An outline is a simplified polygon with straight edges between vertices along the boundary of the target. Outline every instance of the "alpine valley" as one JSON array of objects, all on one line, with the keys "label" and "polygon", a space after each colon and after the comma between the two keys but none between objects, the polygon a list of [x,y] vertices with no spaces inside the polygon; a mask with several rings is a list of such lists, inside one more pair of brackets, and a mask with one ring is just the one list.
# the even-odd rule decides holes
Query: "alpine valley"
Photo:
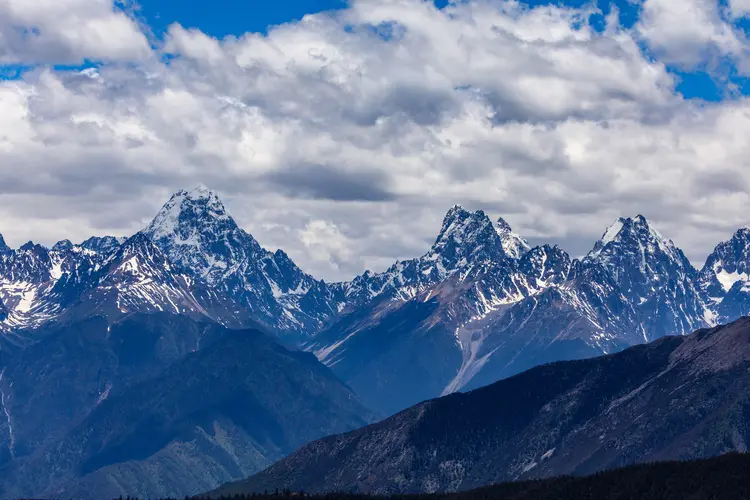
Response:
[{"label": "alpine valley", "polygon": [[[577,388],[605,391],[598,383],[618,378],[622,363],[644,363],[591,405],[630,409],[620,417],[630,418],[641,400],[633,396],[617,404],[619,392],[638,394],[640,386],[665,371],[693,373],[679,352],[719,352],[702,346],[703,337],[669,338],[604,361],[579,361],[560,372],[544,367],[464,397],[450,394],[481,387],[549,362],[591,358],[670,336],[716,327],[750,313],[750,228],[739,229],[730,240],[719,244],[700,271],[642,216],[615,220],[584,258],[573,259],[557,245],[532,247],[502,219],[493,222],[482,211],[470,212],[457,205],[448,211],[434,243],[422,257],[395,263],[383,273],[366,272],[348,282],[328,283],[306,274],[282,250],[268,251],[234,221],[214,191],[202,187],[175,193],[146,228],[129,238],[93,237],[77,245],[65,240],[49,248],[31,242],[12,250],[0,236],[0,498],[21,497],[100,498],[133,495],[150,498],[196,494],[257,473],[311,440],[354,430],[428,399],[445,396],[444,403],[427,403],[379,425],[407,430],[429,409],[464,405],[472,415],[481,413],[481,398],[496,399],[493,390],[535,409],[536,400],[524,402],[518,380],[549,390],[548,399],[562,405]],[[472,471],[463,463],[462,484],[473,485],[489,480],[571,471],[558,464],[576,438],[593,451],[580,426],[557,432],[558,441],[538,442],[523,453],[500,457],[516,475]],[[253,483],[260,485],[285,466],[301,470],[299,484],[309,484],[319,473],[300,464],[299,457],[319,457],[339,440],[306,447]],[[366,459],[358,446],[380,438],[367,427],[352,435],[359,441],[335,457],[359,463]],[[586,471],[657,455],[633,452],[578,465]],[[433,489],[405,481],[400,488],[380,477],[372,483],[372,491]],[[335,484],[345,488],[360,480],[344,470]],[[430,473],[436,489],[451,489],[448,479]],[[610,436],[592,407],[584,416]],[[383,455],[384,465],[397,476],[397,458]],[[672,389],[672,378],[664,377],[663,390]],[[530,443],[508,440],[518,450]],[[541,436],[550,426],[541,421]]]}]

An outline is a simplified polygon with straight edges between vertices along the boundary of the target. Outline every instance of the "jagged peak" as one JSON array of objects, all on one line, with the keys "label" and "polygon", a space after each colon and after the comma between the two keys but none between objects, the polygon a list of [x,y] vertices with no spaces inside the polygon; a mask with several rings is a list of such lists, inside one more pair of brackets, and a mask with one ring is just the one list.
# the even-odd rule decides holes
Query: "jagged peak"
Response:
[{"label": "jagged peak", "polygon": [[[750,260],[748,256],[750,252],[750,226],[743,226],[733,233],[731,238],[717,244],[707,258],[701,272],[701,278],[704,287],[713,287],[715,292],[720,291],[715,285],[719,283],[724,292],[728,292],[737,280],[747,280],[747,271],[750,266]],[[711,280],[715,283],[710,284]]]},{"label": "jagged peak", "polygon": [[446,219],[447,218],[456,213],[465,212],[469,213],[468,212],[461,204],[454,204],[448,211],[446,215]]},{"label": "jagged peak", "polygon": [[746,239],[750,238],[750,225],[745,225],[736,230],[733,235],[733,239],[737,239],[742,238]]},{"label": "jagged peak", "polygon": [[501,217],[499,217],[496,222],[495,227],[499,234],[513,233],[512,228],[508,222],[504,219]]},{"label": "jagged peak", "polygon": [[81,243],[81,247],[87,250],[99,253],[102,252],[107,253],[111,253],[128,240],[128,238],[124,237],[104,236],[102,237],[95,236],[89,238]]},{"label": "jagged peak", "polygon": [[620,243],[627,241],[636,241],[641,244],[646,243],[651,243],[662,252],[668,255],[675,260],[682,260],[679,251],[672,241],[665,238],[657,229],[652,226],[641,213],[632,218],[625,218],[621,217],[608,227],[596,244],[587,257],[595,259],[599,257],[606,248],[613,244]]},{"label": "jagged peak", "polygon": [[503,249],[506,254],[511,257],[517,259],[530,250],[531,248],[528,241],[513,231],[509,223],[500,216],[495,223],[495,229],[498,235],[500,236]]},{"label": "jagged peak", "polygon": [[447,229],[450,225],[458,221],[464,220],[470,217],[472,213],[467,210],[460,204],[456,204],[448,210],[446,214],[443,219],[441,233]]},{"label": "jagged peak", "polygon": [[47,250],[45,247],[32,241],[28,241],[20,247],[20,250],[24,252],[46,252]]},{"label": "jagged peak", "polygon": [[433,250],[437,251],[446,245],[451,241],[456,244],[461,245],[465,243],[471,243],[466,240],[488,229],[492,229],[492,224],[490,220],[482,210],[478,210],[473,213],[465,209],[460,205],[454,205],[447,213],[443,220],[442,228],[433,246]]},{"label": "jagged peak", "polygon": [[569,256],[567,251],[558,244],[554,244],[544,243],[545,244],[535,246],[529,250],[535,252],[542,252],[548,254],[557,254]]},{"label": "jagged peak", "polygon": [[155,263],[157,267],[161,266],[166,270],[171,270],[171,265],[168,259],[147,235],[140,231],[126,240],[107,260],[105,265],[110,271],[121,267],[135,261],[140,264]]},{"label": "jagged peak", "polygon": [[138,232],[123,243],[117,253],[121,255],[126,255],[140,248],[155,249],[156,247],[147,235],[142,232]]},{"label": "jagged peak", "polygon": [[4,239],[2,234],[0,234],[0,253],[6,253],[10,251],[11,250],[9,246],[6,243]]},{"label": "jagged peak", "polygon": [[214,199],[218,200],[218,196],[216,192],[210,189],[204,184],[201,183],[193,188],[180,190],[174,196],[181,196],[186,199],[193,200],[210,200]]},{"label": "jagged peak", "polygon": [[153,220],[145,230],[148,235],[155,240],[159,240],[163,238],[177,238],[181,224],[194,219],[195,224],[188,224],[192,226],[204,226],[212,222],[229,224],[233,229],[236,225],[216,193],[202,184],[190,190],[181,190],[175,193],[157,214]]},{"label": "jagged peak", "polygon": [[65,239],[56,243],[52,248],[53,251],[58,252],[66,251],[72,249],[74,245],[73,244],[70,240],[66,239]]}]

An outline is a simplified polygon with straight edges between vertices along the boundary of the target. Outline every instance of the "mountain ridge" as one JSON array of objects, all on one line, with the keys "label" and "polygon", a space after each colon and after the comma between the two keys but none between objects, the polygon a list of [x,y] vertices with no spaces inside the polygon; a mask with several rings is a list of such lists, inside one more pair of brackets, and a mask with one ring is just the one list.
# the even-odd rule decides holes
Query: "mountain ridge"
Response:
[{"label": "mountain ridge", "polygon": [[[76,246],[65,239],[50,249],[32,243],[0,252],[0,348],[17,349],[36,341],[34,331],[50,322],[66,322],[104,307],[112,315],[165,310],[208,318],[235,329],[261,324],[285,343],[313,352],[380,411],[393,412],[423,399],[513,375],[540,362],[594,356],[670,334],[684,334],[750,313],[750,229],[741,229],[728,241],[719,244],[699,272],[673,242],[665,238],[641,215],[614,221],[585,257],[573,259],[559,246],[544,245],[532,247],[501,218],[493,222],[482,210],[471,212],[456,204],[446,214],[434,243],[421,257],[397,262],[379,274],[367,271],[348,282],[327,283],[303,272],[283,250],[266,251],[254,237],[238,226],[216,193],[201,185],[195,189],[178,191],[168,200],[145,229],[129,239],[96,236]],[[135,238],[141,240],[139,263],[155,258],[140,283],[119,281],[104,270],[112,256]],[[387,394],[408,378],[432,391],[426,395],[417,390],[399,403],[387,403]],[[122,279],[131,274],[113,271]],[[123,299],[129,307],[116,306]]]}]

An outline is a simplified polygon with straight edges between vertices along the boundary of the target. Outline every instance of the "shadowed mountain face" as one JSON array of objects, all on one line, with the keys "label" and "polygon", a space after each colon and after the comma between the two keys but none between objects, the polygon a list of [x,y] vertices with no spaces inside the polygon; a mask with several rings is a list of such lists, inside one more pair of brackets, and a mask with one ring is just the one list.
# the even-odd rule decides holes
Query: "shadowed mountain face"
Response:
[{"label": "shadowed mountain face", "polygon": [[750,433],[747,426],[750,415],[750,319],[745,318],[727,326],[701,330],[685,337],[666,337],[646,345],[633,347],[617,354],[592,359],[548,364],[466,394],[455,394],[414,406],[384,421],[348,434],[335,436],[311,443],[263,472],[243,482],[227,486],[217,492],[261,491],[278,487],[311,492],[332,491],[353,491],[377,493],[455,491],[507,480],[547,477],[564,474],[587,474],[599,470],[641,462],[708,457],[734,450],[746,451]]},{"label": "shadowed mountain face", "polygon": [[45,334],[44,339],[21,352],[6,365],[0,377],[1,412],[0,425],[0,497],[114,498],[122,495],[136,495],[147,498],[193,494],[262,469],[311,439],[359,427],[373,420],[355,395],[309,353],[288,351],[256,330],[231,331],[217,324],[194,321],[184,316],[159,313],[133,316],[112,325],[100,316]]}]

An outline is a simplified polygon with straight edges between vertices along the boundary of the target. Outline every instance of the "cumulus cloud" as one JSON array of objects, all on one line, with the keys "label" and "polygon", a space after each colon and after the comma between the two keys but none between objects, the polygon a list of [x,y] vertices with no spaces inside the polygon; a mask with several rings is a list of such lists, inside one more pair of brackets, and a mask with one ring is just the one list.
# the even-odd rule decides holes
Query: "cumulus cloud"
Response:
[{"label": "cumulus cloud", "polygon": [[343,268],[347,268],[352,265],[353,254],[349,240],[339,229],[336,225],[328,221],[322,220],[312,220],[299,232],[300,238],[304,246],[308,249],[310,257],[317,261],[326,263],[338,270]]},{"label": "cumulus cloud", "polygon": [[750,12],[750,0],[729,0],[729,5],[731,14],[735,18],[739,18],[746,17]]},{"label": "cumulus cloud", "polygon": [[149,57],[151,51],[146,37],[134,20],[110,0],[0,0],[0,64],[31,64],[40,63],[67,64],[80,64],[85,60],[108,61],[134,61]]},{"label": "cumulus cloud", "polygon": [[[735,27],[723,12],[717,0],[684,0],[677,2],[673,0],[645,0],[642,5],[642,13],[637,25],[637,29],[660,58],[666,62],[678,64],[688,69],[703,65],[714,65],[722,58],[745,59],[748,48],[748,42],[744,31]],[[740,18],[746,11],[745,0],[734,0],[730,5],[731,14]]]},{"label": "cumulus cloud", "polygon": [[[575,254],[585,251],[615,217],[643,213],[698,261],[716,241],[747,221],[748,198],[740,186],[750,153],[742,132],[750,127],[750,102],[743,98],[708,105],[685,100],[678,94],[667,63],[693,61],[694,48],[677,28],[665,39],[655,28],[669,6],[643,4],[644,16],[634,29],[624,29],[612,14],[601,32],[586,23],[591,10],[549,6],[530,8],[514,1],[486,0],[460,2],[441,10],[422,0],[356,0],[337,13],[311,15],[263,34],[251,33],[220,39],[174,24],[156,48],[150,48],[138,26],[125,12],[102,0],[65,0],[84,25],[99,18],[116,19],[129,29],[99,45],[99,59],[113,61],[85,71],[59,71],[40,66],[0,85],[0,230],[13,245],[32,238],[48,244],[64,237],[81,240],[95,233],[129,234],[143,227],[174,190],[203,182],[220,192],[236,219],[268,248],[281,247],[306,270],[326,279],[347,279],[368,267],[380,271],[396,260],[424,253],[434,239],[445,211],[456,202],[503,217],[532,241],[563,242]],[[93,49],[46,18],[32,8],[23,22],[58,40],[70,58],[92,58]],[[65,59],[30,42],[10,50],[3,41],[4,53],[32,62]],[[654,61],[640,49],[644,36],[664,53]],[[20,13],[0,7],[0,23],[17,26]],[[716,25],[708,29],[700,44],[715,43]],[[720,36],[722,51],[735,50]],[[696,23],[715,23],[714,13]]]}]

